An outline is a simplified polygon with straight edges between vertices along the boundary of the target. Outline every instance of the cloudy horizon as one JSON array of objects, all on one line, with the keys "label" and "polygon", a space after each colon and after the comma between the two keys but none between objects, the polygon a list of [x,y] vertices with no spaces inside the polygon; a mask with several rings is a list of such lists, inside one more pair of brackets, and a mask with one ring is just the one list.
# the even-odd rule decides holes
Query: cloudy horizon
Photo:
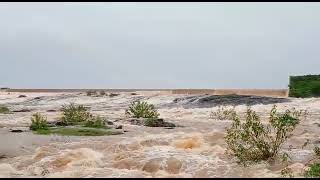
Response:
[{"label": "cloudy horizon", "polygon": [[320,44],[320,3],[107,3],[19,3],[0,3],[0,51],[1,57],[0,86],[14,88],[164,88],[287,88],[289,75],[319,74],[320,60],[320,52],[318,48]]}]

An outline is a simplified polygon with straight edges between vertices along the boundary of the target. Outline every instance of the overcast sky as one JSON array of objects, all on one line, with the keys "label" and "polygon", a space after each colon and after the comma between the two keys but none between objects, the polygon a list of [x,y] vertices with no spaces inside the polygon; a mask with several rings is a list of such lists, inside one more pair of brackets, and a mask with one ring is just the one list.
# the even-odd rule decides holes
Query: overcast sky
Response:
[{"label": "overcast sky", "polygon": [[0,77],[0,86],[15,88],[287,88],[289,75],[314,74],[320,74],[320,3],[106,3],[32,3],[0,3],[0,60],[1,64]]}]

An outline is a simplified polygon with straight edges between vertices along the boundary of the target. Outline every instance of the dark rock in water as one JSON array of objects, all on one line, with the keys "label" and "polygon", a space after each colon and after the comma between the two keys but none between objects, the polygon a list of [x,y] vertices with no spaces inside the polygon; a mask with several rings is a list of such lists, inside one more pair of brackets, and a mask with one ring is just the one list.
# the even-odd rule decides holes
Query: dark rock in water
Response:
[{"label": "dark rock in water", "polygon": [[31,112],[31,110],[29,109],[22,109],[20,110],[15,110],[11,112]]},{"label": "dark rock in water", "polygon": [[47,122],[47,126],[49,127],[53,127],[57,126],[56,123],[58,122]]},{"label": "dark rock in water", "polygon": [[131,95],[137,95],[137,93],[131,93]]},{"label": "dark rock in water", "polygon": [[264,105],[277,103],[290,102],[290,100],[285,98],[280,98],[268,97],[258,96],[236,95],[200,95],[198,96],[192,96],[180,98],[177,98],[173,100],[173,105],[181,105],[185,108],[208,108],[216,106],[220,106],[222,105],[224,106],[229,105],[233,106],[242,105],[249,105],[249,106],[258,104],[262,104]]},{"label": "dark rock in water", "polygon": [[[156,127],[175,127],[175,124],[168,122],[166,122],[162,119],[150,119],[144,122],[145,126]],[[149,123],[150,122],[152,123]]]},{"label": "dark rock in water", "polygon": [[[57,121],[55,122],[50,122],[51,125],[54,126],[67,126],[67,124],[61,121]],[[48,124],[49,124],[50,123],[48,123]]]},{"label": "dark rock in water", "polygon": [[90,90],[86,92],[86,95],[89,96],[97,95],[98,92],[96,91]]},{"label": "dark rock in water", "polygon": [[121,125],[119,125],[114,128],[116,129],[122,129],[124,127]]},{"label": "dark rock in water", "polygon": [[17,129],[11,129],[10,132],[19,133],[23,132],[23,130]]},{"label": "dark rock in water", "polygon": [[162,119],[160,118],[156,119],[140,118],[138,119],[131,119],[129,120],[131,124],[136,125],[142,126],[155,127],[176,127],[176,125],[172,123],[168,122],[166,122]]},{"label": "dark rock in water", "polygon": [[320,144],[320,140],[316,140],[312,143],[318,145]]},{"label": "dark rock in water", "polygon": [[110,92],[109,97],[112,97],[120,95],[121,94],[111,93]]},{"label": "dark rock in water", "polygon": [[51,110],[47,110],[47,112],[56,112],[58,110],[49,109]]},{"label": "dark rock in water", "polygon": [[34,100],[40,100],[42,98],[40,97],[35,97]]},{"label": "dark rock in water", "polygon": [[129,122],[133,125],[140,125],[140,126],[144,125],[144,122],[143,121],[145,120],[141,119],[130,119]]},{"label": "dark rock in water", "polygon": [[107,125],[113,125],[114,123],[110,121],[106,121]]},{"label": "dark rock in water", "polygon": [[106,92],[102,90],[100,91],[99,92],[100,97],[101,96],[105,96],[106,94]]},{"label": "dark rock in water", "polygon": [[18,98],[22,98],[27,97],[26,95],[19,95]]}]

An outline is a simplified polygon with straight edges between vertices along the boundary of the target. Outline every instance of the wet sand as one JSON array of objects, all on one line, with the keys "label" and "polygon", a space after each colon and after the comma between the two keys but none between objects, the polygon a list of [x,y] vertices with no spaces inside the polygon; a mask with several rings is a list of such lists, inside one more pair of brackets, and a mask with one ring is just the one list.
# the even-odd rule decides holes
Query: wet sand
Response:
[{"label": "wet sand", "polygon": [[[280,177],[280,172],[283,167],[279,164],[260,163],[246,167],[237,164],[235,158],[225,155],[226,145],[224,141],[225,130],[230,124],[229,120],[220,121],[210,118],[210,113],[218,108],[217,99],[205,96],[175,95],[166,95],[159,92],[137,92],[138,96],[123,92],[118,96],[110,97],[89,97],[84,93],[10,93],[0,92],[0,105],[5,105],[12,110],[28,109],[32,112],[16,112],[12,114],[0,114],[0,177]],[[127,132],[121,135],[93,137],[71,137],[35,135],[30,132],[15,133],[9,132],[11,128],[29,129],[31,113],[40,112],[47,116],[49,122],[60,118],[60,106],[71,102],[90,107],[91,113],[105,117],[117,125],[122,125]],[[307,119],[302,121],[294,131],[294,135],[283,145],[283,151],[288,152],[292,159],[291,165],[294,170],[295,177],[303,176],[303,171],[307,162],[314,156],[313,151],[314,146],[320,144],[319,137],[320,98],[299,99],[289,98],[282,101],[267,100],[262,102],[259,98],[253,100],[258,102],[253,104],[252,109],[258,112],[261,116],[266,117],[275,103],[281,111],[287,108],[307,109],[310,114]],[[157,127],[143,127],[129,124],[126,120],[125,110],[131,102],[137,99],[141,99],[154,104],[159,109],[160,117],[167,121],[183,126],[172,129],[168,129]],[[246,110],[245,102],[249,102],[247,98],[234,104],[237,111],[242,112]],[[307,140],[311,142],[302,149],[302,146]],[[28,97],[17,98],[22,94]],[[58,112],[46,112],[49,110],[55,110]]]}]

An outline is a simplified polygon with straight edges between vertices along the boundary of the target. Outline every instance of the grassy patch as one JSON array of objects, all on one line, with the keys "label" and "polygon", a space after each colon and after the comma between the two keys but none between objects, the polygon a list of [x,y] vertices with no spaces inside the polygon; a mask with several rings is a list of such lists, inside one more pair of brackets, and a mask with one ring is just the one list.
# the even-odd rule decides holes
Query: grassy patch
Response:
[{"label": "grassy patch", "polygon": [[0,106],[0,113],[5,114],[10,113],[10,112],[9,108],[8,108],[4,106]]},{"label": "grassy patch", "polygon": [[71,103],[70,105],[66,105],[62,107],[63,115],[60,121],[53,125],[57,127],[49,127],[47,121],[46,117],[43,116],[39,113],[33,114],[31,120],[32,122],[30,128],[36,134],[48,135],[51,134],[56,134],[64,136],[96,136],[113,135],[122,134],[122,132],[116,131],[112,131],[106,124],[105,120],[98,116],[93,116],[87,109],[87,108],[81,105],[76,105]]},{"label": "grassy patch", "polygon": [[111,135],[115,135],[122,134],[122,132],[109,130],[103,129],[90,128],[76,127],[60,127],[56,128],[52,128],[45,130],[46,129],[41,129],[36,131],[36,134],[40,134],[44,135],[55,134],[65,136],[100,136]]},{"label": "grassy patch", "polygon": [[97,116],[98,117],[94,117],[88,120],[84,123],[84,127],[99,128],[106,128],[105,122],[101,117]]}]

